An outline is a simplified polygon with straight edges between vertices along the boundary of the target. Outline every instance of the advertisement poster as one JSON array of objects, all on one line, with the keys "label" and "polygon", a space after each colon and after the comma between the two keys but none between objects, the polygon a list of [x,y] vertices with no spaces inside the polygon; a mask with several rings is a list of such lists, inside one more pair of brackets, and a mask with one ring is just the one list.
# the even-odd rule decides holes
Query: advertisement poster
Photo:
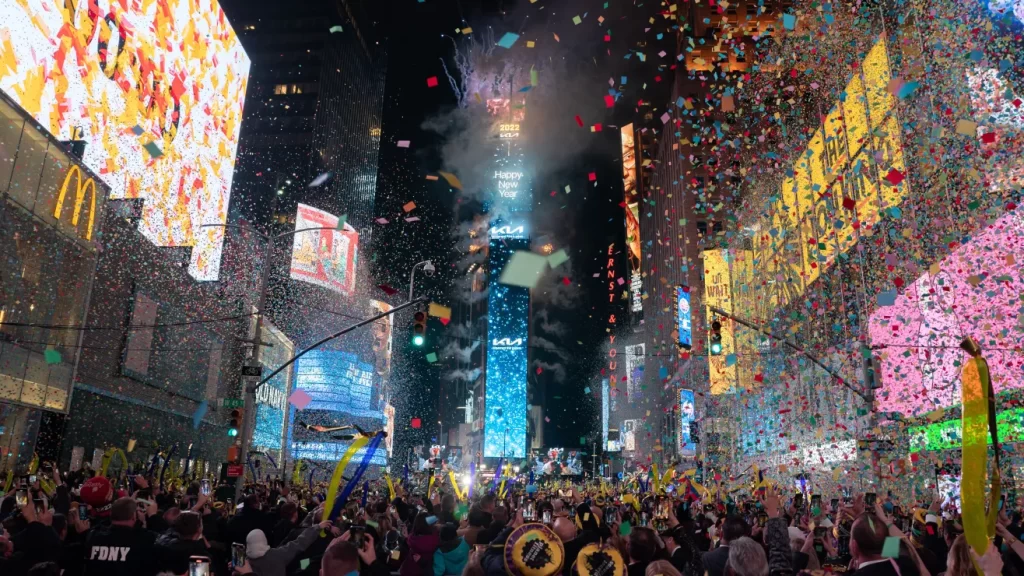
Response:
[{"label": "advertisement poster", "polygon": [[689,290],[681,286],[676,286],[677,316],[678,345],[687,350],[692,349],[692,335],[690,295]]},{"label": "advertisement poster", "polygon": [[82,162],[110,186],[110,199],[145,199],[140,231],[157,246],[192,247],[189,272],[199,280],[217,280],[225,229],[202,224],[223,224],[226,220],[250,61],[217,0],[138,0],[130,2],[72,2],[60,0],[21,0],[0,2],[0,51],[4,65],[0,69],[0,87],[59,141],[80,140],[86,143]]},{"label": "advertisement poster", "polygon": [[695,420],[695,403],[693,390],[687,389],[681,389],[679,392],[679,416],[680,420],[679,425],[679,452],[681,456],[694,456],[696,452],[696,439],[691,437],[691,425]]},{"label": "advertisement poster", "polygon": [[294,234],[293,254],[291,262],[290,275],[292,279],[306,282],[346,294],[352,294],[355,287],[355,272],[357,264],[358,234],[347,222],[340,230],[338,217],[324,211],[299,203],[297,211],[295,231],[308,230]]}]

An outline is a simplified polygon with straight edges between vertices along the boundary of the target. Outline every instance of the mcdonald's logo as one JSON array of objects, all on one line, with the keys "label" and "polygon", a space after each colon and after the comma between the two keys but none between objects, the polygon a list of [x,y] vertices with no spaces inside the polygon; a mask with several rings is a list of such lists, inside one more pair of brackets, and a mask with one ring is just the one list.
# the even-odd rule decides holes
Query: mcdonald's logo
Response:
[{"label": "mcdonald's logo", "polygon": [[64,201],[68,188],[73,176],[77,176],[76,180],[75,201],[71,224],[77,228],[84,200],[87,192],[91,190],[88,223],[85,240],[91,240],[94,228],[94,222],[96,210],[96,196],[97,192],[95,181],[90,177],[83,182],[81,169],[76,165],[72,165],[68,171],[59,192],[54,213],[54,219],[60,220]]}]

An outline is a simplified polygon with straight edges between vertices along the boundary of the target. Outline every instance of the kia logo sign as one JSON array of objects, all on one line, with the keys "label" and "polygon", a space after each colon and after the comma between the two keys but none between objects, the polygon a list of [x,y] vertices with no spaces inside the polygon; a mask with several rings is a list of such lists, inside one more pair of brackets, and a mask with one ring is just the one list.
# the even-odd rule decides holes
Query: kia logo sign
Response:
[{"label": "kia logo sign", "polygon": [[492,339],[492,348],[497,349],[503,349],[521,347],[523,346],[523,339],[519,338],[513,339],[506,337],[498,339],[499,338]]}]

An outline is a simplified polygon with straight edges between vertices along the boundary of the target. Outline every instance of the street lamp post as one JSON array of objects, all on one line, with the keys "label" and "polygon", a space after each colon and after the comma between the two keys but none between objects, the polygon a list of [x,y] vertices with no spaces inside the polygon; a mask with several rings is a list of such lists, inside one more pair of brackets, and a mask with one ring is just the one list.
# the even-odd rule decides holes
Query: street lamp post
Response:
[{"label": "street lamp post", "polygon": [[430,260],[425,260],[414,265],[411,271],[410,277],[409,294],[409,300],[411,301],[414,296],[414,281],[416,269],[422,267],[424,271],[428,276],[432,276],[436,269]]}]

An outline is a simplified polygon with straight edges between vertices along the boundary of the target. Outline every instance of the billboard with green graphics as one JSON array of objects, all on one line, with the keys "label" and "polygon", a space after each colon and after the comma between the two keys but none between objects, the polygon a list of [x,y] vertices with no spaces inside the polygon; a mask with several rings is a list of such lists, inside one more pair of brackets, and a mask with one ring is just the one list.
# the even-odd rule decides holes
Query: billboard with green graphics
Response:
[{"label": "billboard with green graphics", "polygon": [[[962,422],[957,419],[927,425],[908,428],[911,452],[934,451],[960,448],[962,443]],[[998,412],[996,419],[1000,443],[1011,443],[1024,441],[1024,408],[1017,408]]]}]

